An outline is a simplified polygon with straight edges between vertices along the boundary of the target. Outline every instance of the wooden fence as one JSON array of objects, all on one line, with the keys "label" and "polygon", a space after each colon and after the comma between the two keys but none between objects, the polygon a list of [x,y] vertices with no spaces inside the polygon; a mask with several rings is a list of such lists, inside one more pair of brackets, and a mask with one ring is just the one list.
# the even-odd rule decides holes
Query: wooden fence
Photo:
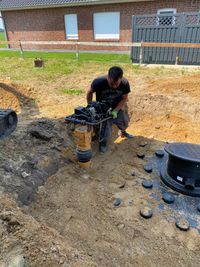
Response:
[{"label": "wooden fence", "polygon": [[[18,46],[22,56],[24,56],[24,53],[23,46],[28,45],[39,45],[37,46],[44,45],[64,45],[68,46],[69,45],[73,45],[75,48],[76,52],[76,56],[78,59],[81,46],[93,46],[114,47],[139,47],[140,49],[140,64],[142,64],[143,60],[143,52],[142,52],[144,47],[160,47],[187,48],[200,48],[200,44],[196,43],[168,43],[148,42],[87,42],[67,41],[22,41],[18,40],[20,41],[0,41],[0,44],[11,45],[16,45]],[[175,63],[176,65],[177,63],[177,59]]]}]

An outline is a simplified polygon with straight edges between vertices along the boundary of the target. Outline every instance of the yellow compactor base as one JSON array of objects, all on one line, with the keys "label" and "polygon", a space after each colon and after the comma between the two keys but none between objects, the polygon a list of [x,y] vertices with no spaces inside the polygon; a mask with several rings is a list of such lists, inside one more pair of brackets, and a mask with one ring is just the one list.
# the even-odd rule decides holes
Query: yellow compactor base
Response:
[{"label": "yellow compactor base", "polygon": [[[79,125],[75,128],[74,135],[74,141],[76,145],[76,148],[80,151],[84,152],[85,151],[91,150],[91,144],[92,130],[87,126]],[[80,167],[87,169],[91,166],[91,160],[90,160],[86,162],[80,162],[78,161]]]}]

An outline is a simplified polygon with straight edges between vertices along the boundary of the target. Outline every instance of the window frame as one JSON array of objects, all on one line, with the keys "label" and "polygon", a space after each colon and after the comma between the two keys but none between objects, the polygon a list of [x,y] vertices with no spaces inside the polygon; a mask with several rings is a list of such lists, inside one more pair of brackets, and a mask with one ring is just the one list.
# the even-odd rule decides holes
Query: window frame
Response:
[{"label": "window frame", "polygon": [[[78,22],[78,15],[75,13],[71,13],[69,14],[65,14],[64,17],[65,33],[65,36],[66,40],[78,40],[79,38]],[[67,16],[76,16],[76,26],[77,34],[72,34],[75,36],[68,36],[67,29]]]},{"label": "window frame", "polygon": [[[156,24],[159,26],[171,26],[175,25],[176,19],[176,17],[172,15],[175,15],[177,13],[177,9],[175,8],[164,8],[162,9],[158,9],[157,11],[157,15]],[[166,25],[161,23],[161,19],[166,17],[163,16],[170,17],[172,18],[172,20],[171,24],[166,24]],[[174,12],[170,14],[171,13],[167,14],[167,12]],[[166,12],[166,16],[164,13],[164,12]],[[160,14],[161,16],[161,17],[159,16]],[[163,13],[161,13],[162,11]]]},{"label": "window frame", "polygon": [[[107,12],[99,12],[93,13],[93,37],[95,41],[108,41],[106,40],[119,41],[120,39],[120,11],[116,11],[110,12],[111,11]],[[104,14],[108,15],[109,16],[110,14],[114,14],[114,12],[117,16],[118,14],[118,32],[119,33],[115,34],[116,33],[110,34],[110,37],[108,33],[102,34],[96,33],[95,24],[98,22],[95,22],[95,15]],[[102,35],[100,36],[98,38],[98,35]],[[113,35],[117,35],[116,37]]]}]

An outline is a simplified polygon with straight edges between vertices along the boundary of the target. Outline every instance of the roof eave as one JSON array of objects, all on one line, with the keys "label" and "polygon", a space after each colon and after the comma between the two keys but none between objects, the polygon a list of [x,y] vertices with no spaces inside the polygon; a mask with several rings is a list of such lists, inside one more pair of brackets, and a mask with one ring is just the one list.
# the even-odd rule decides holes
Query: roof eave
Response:
[{"label": "roof eave", "polygon": [[94,5],[111,4],[121,3],[138,2],[143,2],[156,1],[154,0],[119,0],[100,0],[102,1],[94,2],[89,2],[79,3],[81,2],[75,3],[70,3],[54,5],[41,5],[29,7],[19,7],[7,8],[1,9],[1,6],[0,8],[0,12],[3,11],[8,11],[21,10],[36,9],[53,8],[66,7],[71,6],[69,7],[76,6],[83,6]]}]

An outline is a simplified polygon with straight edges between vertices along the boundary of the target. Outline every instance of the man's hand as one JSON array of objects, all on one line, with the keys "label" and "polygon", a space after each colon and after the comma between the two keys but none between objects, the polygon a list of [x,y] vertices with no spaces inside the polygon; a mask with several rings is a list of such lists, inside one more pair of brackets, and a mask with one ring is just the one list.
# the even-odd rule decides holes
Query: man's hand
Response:
[{"label": "man's hand", "polygon": [[111,114],[114,120],[115,119],[116,119],[118,114],[119,113],[115,110],[114,109],[111,113]]},{"label": "man's hand", "polygon": [[123,96],[122,94],[122,99],[117,105],[115,108],[115,110],[121,110],[122,109],[123,110],[128,99],[128,94],[124,94]]},{"label": "man's hand", "polygon": [[88,103],[92,101],[93,97],[93,91],[91,87],[90,87],[88,91],[87,92],[87,97],[86,95],[87,103]]}]

